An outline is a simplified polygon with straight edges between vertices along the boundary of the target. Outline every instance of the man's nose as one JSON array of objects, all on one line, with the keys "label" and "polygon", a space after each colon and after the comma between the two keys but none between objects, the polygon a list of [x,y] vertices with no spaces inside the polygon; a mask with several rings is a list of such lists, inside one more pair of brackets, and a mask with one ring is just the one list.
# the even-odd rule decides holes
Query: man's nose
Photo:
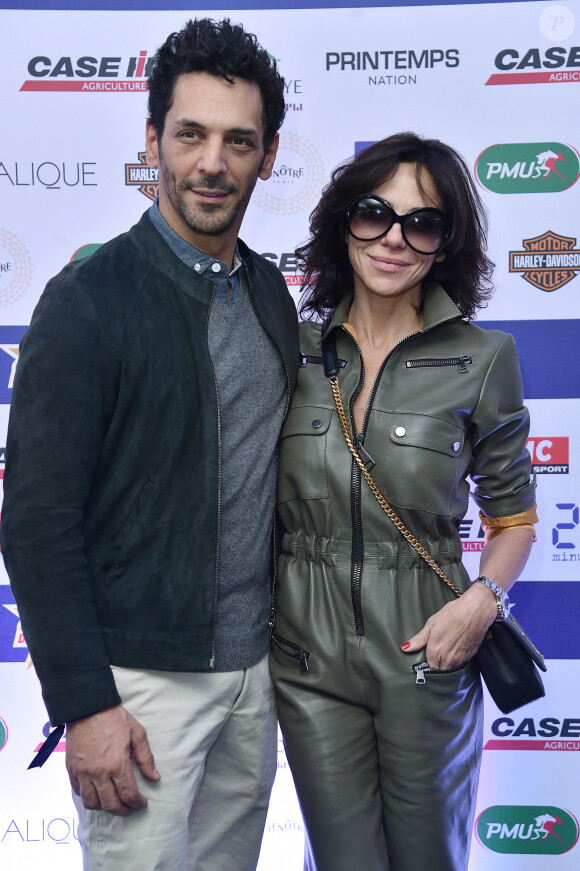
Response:
[{"label": "man's nose", "polygon": [[218,175],[227,172],[227,166],[223,143],[216,140],[207,140],[203,145],[198,155],[198,168],[200,172],[209,175]]}]

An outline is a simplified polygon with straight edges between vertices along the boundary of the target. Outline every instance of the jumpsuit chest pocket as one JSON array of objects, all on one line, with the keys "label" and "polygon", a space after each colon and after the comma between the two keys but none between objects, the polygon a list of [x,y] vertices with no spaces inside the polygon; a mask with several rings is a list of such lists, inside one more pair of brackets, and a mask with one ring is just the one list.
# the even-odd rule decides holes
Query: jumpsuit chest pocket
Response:
[{"label": "jumpsuit chest pocket", "polygon": [[[373,414],[375,427],[372,436],[370,426],[365,446],[376,461],[375,476],[385,495],[399,506],[444,515],[448,514],[451,500],[459,477],[463,475],[468,465],[465,447],[465,431],[462,427],[442,418],[426,414],[406,412],[383,412],[375,410]],[[381,435],[381,448],[375,440],[377,433]]]},{"label": "jumpsuit chest pocket", "polygon": [[332,409],[315,406],[299,406],[290,409],[282,429],[279,446],[279,466],[282,473],[279,477],[278,500],[279,504],[295,499],[323,499],[328,497],[327,462],[327,441],[332,413]]}]

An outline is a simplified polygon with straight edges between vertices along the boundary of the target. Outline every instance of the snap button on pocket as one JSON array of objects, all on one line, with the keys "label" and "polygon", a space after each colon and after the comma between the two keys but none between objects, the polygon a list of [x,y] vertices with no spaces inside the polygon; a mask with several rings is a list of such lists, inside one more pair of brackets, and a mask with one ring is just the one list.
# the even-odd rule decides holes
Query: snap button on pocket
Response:
[{"label": "snap button on pocket", "polygon": [[461,443],[458,441],[457,441],[453,443],[453,450],[454,452],[458,452],[459,451],[461,447]]},{"label": "snap button on pocket", "polygon": [[312,427],[315,428],[320,428],[322,424],[322,421],[319,419],[314,419],[312,422]]},{"label": "snap button on pocket", "polygon": [[394,432],[396,436],[400,438],[404,436],[405,436],[406,432],[405,428],[401,426],[397,426]]}]

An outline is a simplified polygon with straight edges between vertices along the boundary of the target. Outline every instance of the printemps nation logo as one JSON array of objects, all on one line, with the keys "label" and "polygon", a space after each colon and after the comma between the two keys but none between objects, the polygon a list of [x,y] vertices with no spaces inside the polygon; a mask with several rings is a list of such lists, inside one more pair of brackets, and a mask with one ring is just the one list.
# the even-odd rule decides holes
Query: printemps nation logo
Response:
[{"label": "printemps nation logo", "polygon": [[578,179],[580,172],[580,161],[578,153],[573,147],[557,142],[497,144],[485,149],[479,156],[475,165],[475,172],[478,182],[485,188],[498,194],[553,193],[564,191],[573,185]]},{"label": "printemps nation logo", "polygon": [[577,819],[568,811],[554,806],[494,806],[487,809],[481,813],[476,822],[476,835],[480,844],[493,852],[505,854],[536,854],[548,856],[566,853],[574,847],[578,839],[579,830]]},{"label": "printemps nation logo", "polygon": [[510,273],[520,273],[524,279],[537,288],[546,292],[552,292],[564,286],[575,277],[580,268],[580,250],[575,249],[577,238],[561,236],[551,231],[547,231],[542,235],[532,238],[522,240],[524,251],[510,251],[509,269]]}]

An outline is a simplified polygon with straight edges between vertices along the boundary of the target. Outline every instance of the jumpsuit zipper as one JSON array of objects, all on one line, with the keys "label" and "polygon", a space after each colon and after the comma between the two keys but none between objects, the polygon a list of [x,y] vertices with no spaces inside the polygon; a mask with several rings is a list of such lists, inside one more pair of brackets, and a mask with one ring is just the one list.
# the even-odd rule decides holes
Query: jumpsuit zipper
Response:
[{"label": "jumpsuit zipper", "polygon": [[[361,502],[362,494],[362,474],[357,463],[352,458],[351,469],[351,508],[352,530],[351,567],[351,595],[355,625],[356,636],[365,636],[364,614],[362,604],[362,578],[364,559],[364,539]],[[356,433],[356,426],[354,418],[353,406],[364,382],[365,367],[362,352],[358,343],[349,331],[345,330],[354,342],[359,352],[361,364],[361,375],[358,385],[349,402],[349,408],[351,423],[351,432],[356,435],[354,439],[365,465],[372,467],[374,462],[364,447],[364,442],[372,407],[378,386],[388,360],[396,348],[422,331],[417,331],[404,338],[393,347],[382,363],[374,382],[365,411],[362,434]]]}]

